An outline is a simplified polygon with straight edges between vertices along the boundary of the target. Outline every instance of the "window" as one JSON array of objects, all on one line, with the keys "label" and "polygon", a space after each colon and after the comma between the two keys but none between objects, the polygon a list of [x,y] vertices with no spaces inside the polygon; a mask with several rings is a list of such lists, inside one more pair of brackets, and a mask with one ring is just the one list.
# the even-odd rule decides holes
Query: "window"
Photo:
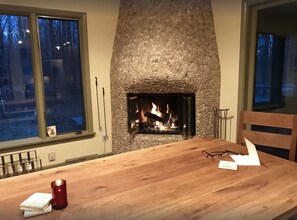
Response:
[{"label": "window", "polygon": [[33,72],[31,55],[30,32],[28,28],[28,18],[24,16],[6,15],[1,14],[0,19],[1,23],[0,28],[0,106],[1,104],[0,127],[1,132],[0,137],[0,141],[6,141],[37,136],[38,134],[38,128],[35,115],[36,105],[34,92],[28,95],[30,89],[29,86],[26,90],[26,84],[32,82],[33,89]]},{"label": "window", "polygon": [[282,90],[284,70],[286,41],[285,37],[272,34],[263,34],[259,33],[257,37],[256,63],[255,74],[254,93],[253,110],[264,109],[276,108],[280,108],[283,104],[283,97]]},{"label": "window", "polygon": [[46,18],[38,18],[38,22],[43,73],[43,79],[45,103],[47,126],[55,125],[58,132],[61,133],[85,130],[84,108],[83,104],[80,56],[79,38],[78,29],[78,21]]},{"label": "window", "polygon": [[259,2],[251,0],[243,0],[243,6],[245,9],[243,18],[242,35],[240,75],[240,89],[239,102],[240,110],[244,109],[258,111],[269,111],[292,114],[297,114],[296,102],[297,100],[297,74],[297,61],[296,57],[297,45],[297,41],[295,28],[297,21],[295,14],[297,6],[297,2],[288,0],[278,0],[274,1],[264,0]]},{"label": "window", "polygon": [[[49,137],[55,137],[54,141],[63,140],[80,136],[92,135],[92,125],[90,105],[89,77],[88,68],[85,17],[85,13],[64,12],[18,7],[5,7],[8,11],[0,11],[0,137],[0,148],[9,147],[14,147],[26,144],[48,143],[54,140]],[[47,132],[50,127],[56,129],[56,135],[52,135]]]}]

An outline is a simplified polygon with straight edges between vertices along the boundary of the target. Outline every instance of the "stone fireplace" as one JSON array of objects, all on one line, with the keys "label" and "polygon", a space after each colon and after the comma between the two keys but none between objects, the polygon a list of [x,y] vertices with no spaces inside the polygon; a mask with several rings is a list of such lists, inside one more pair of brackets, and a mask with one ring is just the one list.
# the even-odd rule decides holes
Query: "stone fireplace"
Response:
[{"label": "stone fireplace", "polygon": [[[213,123],[214,117],[213,108],[219,106],[220,92],[220,69],[210,0],[124,0],[121,1],[111,66],[112,138],[113,153],[119,153],[180,140],[194,136],[208,136],[213,134]],[[134,132],[129,113],[129,98],[144,94],[193,94],[194,118],[194,132],[185,136],[181,126],[176,134],[158,132],[142,133]],[[146,114],[150,116],[149,130],[153,127],[158,120],[166,124],[170,114],[162,117]],[[146,104],[148,108],[152,109],[153,105]],[[179,126],[184,125],[181,119]],[[163,112],[167,110],[159,106]],[[171,122],[176,119],[170,118]],[[137,111],[137,107],[133,110]]]}]

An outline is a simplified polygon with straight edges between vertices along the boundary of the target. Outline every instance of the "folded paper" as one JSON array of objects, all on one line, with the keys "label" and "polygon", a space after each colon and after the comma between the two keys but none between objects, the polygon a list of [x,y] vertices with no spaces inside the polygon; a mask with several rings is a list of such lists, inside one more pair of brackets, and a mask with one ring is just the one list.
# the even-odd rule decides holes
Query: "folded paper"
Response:
[{"label": "folded paper", "polygon": [[244,137],[246,145],[248,151],[248,155],[230,155],[232,158],[238,165],[243,166],[259,166],[261,165],[260,162],[257,151],[255,145],[245,138]]}]

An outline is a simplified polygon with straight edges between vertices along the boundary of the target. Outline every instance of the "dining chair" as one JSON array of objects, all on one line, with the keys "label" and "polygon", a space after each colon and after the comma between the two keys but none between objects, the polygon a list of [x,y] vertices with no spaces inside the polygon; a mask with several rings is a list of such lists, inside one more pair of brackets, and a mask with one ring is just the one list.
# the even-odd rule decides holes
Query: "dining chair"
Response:
[{"label": "dining chair", "polygon": [[[239,126],[239,131],[237,139],[237,144],[244,144],[244,137],[253,143],[253,144],[263,146],[274,148],[284,149],[289,150],[289,160],[294,161],[296,160],[296,149],[297,127],[297,116],[292,114],[272,113],[265,112],[247,111],[242,111],[240,115]],[[267,130],[271,129],[278,128],[286,130],[288,134],[282,133],[272,133]],[[262,129],[254,129],[255,126],[261,126]]]}]

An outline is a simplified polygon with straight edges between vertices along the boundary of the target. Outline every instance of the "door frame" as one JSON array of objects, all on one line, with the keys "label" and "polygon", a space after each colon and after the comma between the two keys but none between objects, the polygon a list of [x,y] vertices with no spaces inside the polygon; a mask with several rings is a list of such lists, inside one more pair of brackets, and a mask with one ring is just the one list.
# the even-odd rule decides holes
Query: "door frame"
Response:
[{"label": "door frame", "polygon": [[296,2],[297,0],[243,0],[242,15],[241,28],[240,51],[239,77],[238,106],[238,113],[243,110],[252,110],[253,100],[254,73],[255,69],[255,52],[257,44],[257,18],[259,10],[269,8],[275,6]]}]

